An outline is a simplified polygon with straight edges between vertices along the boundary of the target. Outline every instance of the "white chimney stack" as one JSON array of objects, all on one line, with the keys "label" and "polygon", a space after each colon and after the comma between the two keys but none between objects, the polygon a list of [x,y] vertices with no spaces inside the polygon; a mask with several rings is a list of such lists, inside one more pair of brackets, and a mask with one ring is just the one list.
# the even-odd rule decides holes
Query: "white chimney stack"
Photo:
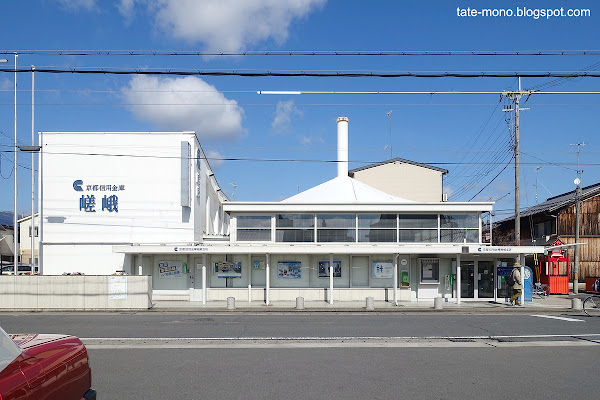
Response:
[{"label": "white chimney stack", "polygon": [[337,117],[337,155],[338,177],[348,177],[348,123],[349,119],[346,117]]}]

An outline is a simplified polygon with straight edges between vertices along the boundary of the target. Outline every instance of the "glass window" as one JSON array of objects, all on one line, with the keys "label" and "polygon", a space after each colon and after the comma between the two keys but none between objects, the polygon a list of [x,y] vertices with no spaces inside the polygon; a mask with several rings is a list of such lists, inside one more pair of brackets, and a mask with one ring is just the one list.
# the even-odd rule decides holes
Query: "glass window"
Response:
[{"label": "glass window", "polygon": [[237,216],[237,228],[271,228],[271,216]]},{"label": "glass window", "polygon": [[358,229],[358,242],[396,242],[396,229]]},{"label": "glass window", "polygon": [[432,215],[425,214],[421,215],[415,214],[399,214],[399,228],[438,228],[438,218],[437,214],[430,214]]},{"label": "glass window", "polygon": [[465,242],[465,238],[467,243],[479,243],[479,229],[441,229],[441,243],[461,243]]},{"label": "glass window", "polygon": [[350,228],[354,229],[356,226],[356,218],[355,214],[317,214],[317,228]]},{"label": "glass window", "polygon": [[236,216],[237,226],[237,241],[271,241],[271,216],[266,215],[257,215],[253,216]]},{"label": "glass window", "polygon": [[317,229],[317,242],[356,242],[356,229]]},{"label": "glass window", "polygon": [[314,242],[314,229],[276,229],[276,242]]},{"label": "glass window", "polygon": [[276,228],[310,228],[314,227],[314,214],[276,214]]},{"label": "glass window", "polygon": [[425,259],[420,259],[421,264],[420,268],[421,272],[421,283],[439,283],[439,258],[429,258]]},{"label": "glass window", "polygon": [[479,214],[440,214],[440,222],[441,228],[479,228]]},{"label": "glass window", "polygon": [[271,241],[271,229],[237,229],[237,241]]},{"label": "glass window", "polygon": [[433,243],[438,243],[438,233],[437,229],[418,229],[404,230],[400,229],[400,242]]},{"label": "glass window", "polygon": [[360,228],[383,229],[388,228],[395,229],[397,225],[397,218],[396,214],[358,214],[358,227]]}]

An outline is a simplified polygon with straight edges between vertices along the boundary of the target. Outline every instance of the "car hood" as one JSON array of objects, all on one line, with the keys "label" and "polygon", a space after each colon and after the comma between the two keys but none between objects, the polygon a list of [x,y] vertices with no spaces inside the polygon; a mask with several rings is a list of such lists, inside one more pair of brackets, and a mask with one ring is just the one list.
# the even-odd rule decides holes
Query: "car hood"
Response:
[{"label": "car hood", "polygon": [[53,334],[13,334],[9,335],[14,342],[21,348],[26,349],[70,337],[69,335]]}]

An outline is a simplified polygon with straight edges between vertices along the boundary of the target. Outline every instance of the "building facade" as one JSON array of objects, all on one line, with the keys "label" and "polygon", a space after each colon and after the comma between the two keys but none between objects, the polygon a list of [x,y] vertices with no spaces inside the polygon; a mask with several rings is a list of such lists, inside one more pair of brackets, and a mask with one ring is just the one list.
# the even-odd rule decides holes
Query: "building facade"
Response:
[{"label": "building facade", "polygon": [[[377,181],[377,173],[360,180],[348,170],[348,119],[341,117],[337,121],[338,147],[337,174],[329,181],[279,202],[253,202],[229,201],[221,191],[194,133],[42,133],[41,264],[44,274],[75,272],[104,275],[120,272],[153,276],[154,299],[223,300],[231,296],[243,300],[260,301],[293,300],[299,295],[308,300],[358,300],[370,296],[380,300],[399,301],[430,300],[440,296],[450,301],[505,298],[506,292],[502,277],[509,273],[517,253],[543,253],[542,246],[493,246],[482,239],[482,214],[492,211],[493,202],[444,202],[441,197],[443,171],[412,162],[390,163],[391,167],[415,168],[424,174],[433,173],[429,180],[403,180],[408,199],[400,196],[392,186],[383,191],[364,182]],[[389,180],[394,181],[394,174],[381,164],[370,169],[379,171]],[[410,198],[422,185],[431,183],[436,187],[428,193],[425,189]]]},{"label": "building facade", "polygon": [[[560,240],[564,244],[571,245],[575,243],[575,236],[576,194],[574,190],[566,193],[548,198],[545,202],[540,203],[521,212],[521,245],[542,245]],[[600,277],[600,183],[581,188],[580,207],[580,243],[586,244],[578,246],[576,250],[571,247],[564,252],[569,259],[569,270],[572,276],[574,256],[574,251],[579,251],[579,277],[582,282],[589,277]],[[498,246],[513,245],[520,245],[515,242],[514,217],[494,223],[493,234],[493,243]],[[533,265],[537,262],[531,257],[528,261],[528,265]],[[566,273],[566,267],[561,273]]]}]

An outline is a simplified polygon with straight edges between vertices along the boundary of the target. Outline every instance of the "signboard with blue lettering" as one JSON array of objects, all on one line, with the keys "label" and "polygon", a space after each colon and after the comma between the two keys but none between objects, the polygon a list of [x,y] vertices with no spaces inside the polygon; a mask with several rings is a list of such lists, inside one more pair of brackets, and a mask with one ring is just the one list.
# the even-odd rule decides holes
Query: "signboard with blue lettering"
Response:
[{"label": "signboard with blue lettering", "polygon": [[372,278],[376,278],[385,279],[393,278],[394,265],[392,261],[373,261],[372,266]]}]

